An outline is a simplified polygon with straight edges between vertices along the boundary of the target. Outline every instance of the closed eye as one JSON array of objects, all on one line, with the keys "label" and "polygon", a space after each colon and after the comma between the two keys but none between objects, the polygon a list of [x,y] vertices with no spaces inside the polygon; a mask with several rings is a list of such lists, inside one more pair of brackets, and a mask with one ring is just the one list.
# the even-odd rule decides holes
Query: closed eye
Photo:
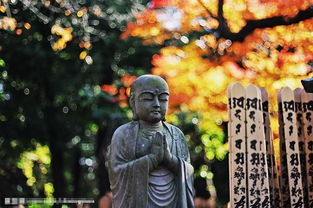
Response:
[{"label": "closed eye", "polygon": [[154,95],[152,93],[146,92],[144,94],[143,92],[140,96],[140,100],[149,101],[153,100]]},{"label": "closed eye", "polygon": [[160,101],[168,101],[168,96],[169,98],[168,94],[164,93],[162,95],[161,93],[158,97]]}]

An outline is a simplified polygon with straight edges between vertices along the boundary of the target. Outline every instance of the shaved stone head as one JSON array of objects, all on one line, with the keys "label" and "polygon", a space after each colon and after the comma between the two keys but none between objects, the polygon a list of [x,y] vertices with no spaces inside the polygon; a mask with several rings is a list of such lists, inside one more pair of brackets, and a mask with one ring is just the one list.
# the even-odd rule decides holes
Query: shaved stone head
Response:
[{"label": "shaved stone head", "polygon": [[168,93],[168,85],[164,79],[159,76],[153,75],[142,75],[137,78],[131,86],[131,94],[135,93],[135,91],[144,89],[144,88],[148,87],[148,86],[152,88],[162,86]]},{"label": "shaved stone head", "polygon": [[[167,102],[165,103],[161,100],[168,100],[169,92],[169,90],[168,85],[164,79],[159,76],[153,75],[142,75],[135,80],[131,87],[130,98],[130,105],[133,112],[133,120],[137,120],[142,118],[138,118],[138,115],[140,115],[142,109],[138,108],[139,104],[143,105],[143,100],[144,100],[143,96],[147,96],[151,95],[157,96],[160,101],[161,106],[160,107],[162,115],[163,120],[165,115],[162,114],[166,113],[167,109]],[[148,105],[148,102],[146,102],[146,105]],[[147,97],[146,100],[148,100]]]}]

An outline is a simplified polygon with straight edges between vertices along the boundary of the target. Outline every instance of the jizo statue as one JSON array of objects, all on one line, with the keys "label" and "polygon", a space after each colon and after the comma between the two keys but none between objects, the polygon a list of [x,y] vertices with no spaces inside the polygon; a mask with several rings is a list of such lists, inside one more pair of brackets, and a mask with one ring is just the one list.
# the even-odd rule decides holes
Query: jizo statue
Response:
[{"label": "jizo statue", "polygon": [[130,103],[133,113],[133,121],[119,127],[115,132],[108,150],[108,163],[109,175],[113,197],[113,208],[194,208],[193,172],[193,168],[190,163],[189,153],[183,133],[176,127],[165,122],[165,116],[168,108],[169,92],[167,83],[161,77],[152,75],[143,75],[136,79],[131,88]]}]

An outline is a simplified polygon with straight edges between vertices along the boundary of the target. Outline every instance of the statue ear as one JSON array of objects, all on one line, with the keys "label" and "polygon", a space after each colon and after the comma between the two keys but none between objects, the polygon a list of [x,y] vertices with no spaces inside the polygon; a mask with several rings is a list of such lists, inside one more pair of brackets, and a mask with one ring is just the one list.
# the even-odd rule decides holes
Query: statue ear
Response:
[{"label": "statue ear", "polygon": [[136,121],[137,119],[138,121],[138,118],[135,107],[135,100],[133,96],[131,96],[130,99],[130,106],[132,110],[133,115],[132,120]]}]

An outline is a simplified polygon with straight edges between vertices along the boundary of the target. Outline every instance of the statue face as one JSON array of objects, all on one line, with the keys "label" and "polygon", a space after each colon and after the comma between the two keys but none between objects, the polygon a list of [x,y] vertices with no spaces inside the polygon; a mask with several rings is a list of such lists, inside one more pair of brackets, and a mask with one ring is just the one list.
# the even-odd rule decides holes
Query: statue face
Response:
[{"label": "statue face", "polygon": [[167,111],[169,95],[168,89],[167,85],[164,80],[158,77],[154,78],[152,77],[139,82],[136,87],[135,94],[135,106],[134,106],[136,114],[139,120],[141,120],[152,123],[156,123],[162,120],[165,116]]}]

